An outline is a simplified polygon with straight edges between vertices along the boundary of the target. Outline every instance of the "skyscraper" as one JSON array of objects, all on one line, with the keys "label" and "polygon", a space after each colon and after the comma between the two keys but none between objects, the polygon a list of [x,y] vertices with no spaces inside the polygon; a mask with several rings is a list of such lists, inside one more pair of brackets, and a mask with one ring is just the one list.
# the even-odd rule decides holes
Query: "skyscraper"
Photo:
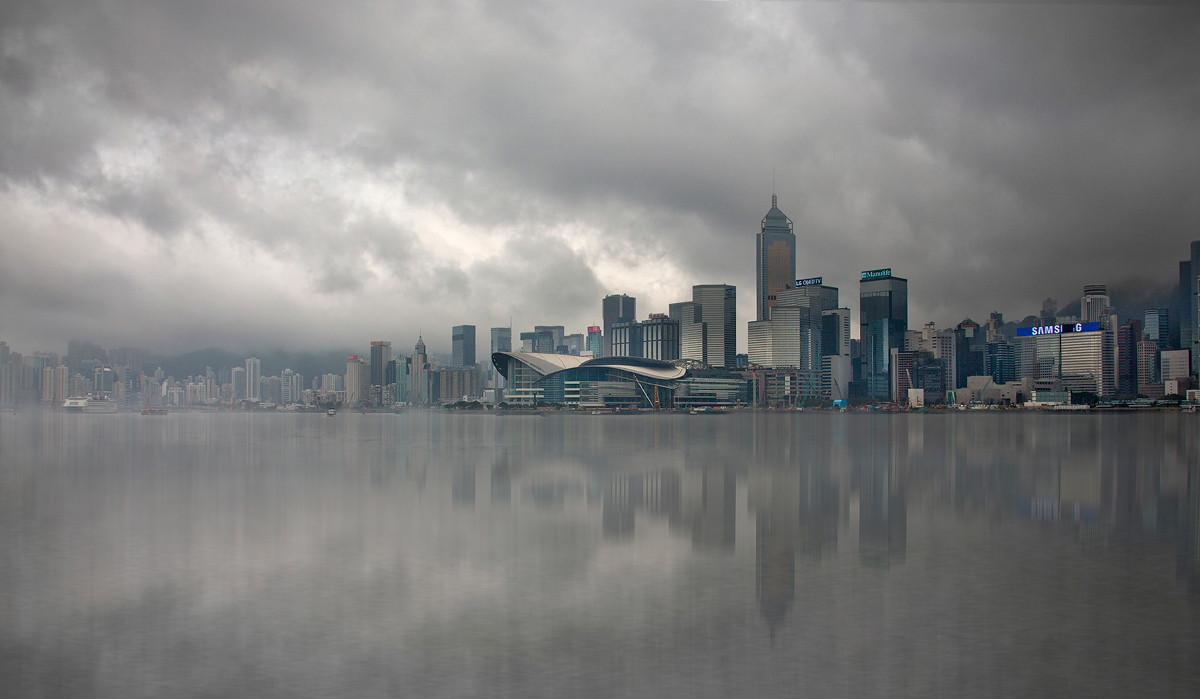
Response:
[{"label": "skyscraper", "polygon": [[891,268],[862,271],[860,282],[860,336],[864,378],[868,397],[880,400],[888,400],[891,393],[890,358],[892,349],[905,350],[905,334],[907,330],[907,279],[892,276]]},{"label": "skyscraper", "polygon": [[245,360],[245,371],[246,387],[245,398],[258,403],[261,399],[260,389],[261,367],[261,363],[259,359],[253,357]]},{"label": "skyscraper", "polygon": [[284,369],[280,376],[280,403],[286,405],[297,401],[293,393],[293,379],[295,375],[291,369]]},{"label": "skyscraper", "polygon": [[474,366],[476,359],[476,329],[474,325],[461,325],[452,327],[452,365],[456,367],[465,367]]},{"label": "skyscraper", "polygon": [[512,331],[510,327],[493,327],[491,330],[491,353],[502,352],[507,352],[512,350]]},{"label": "skyscraper", "polygon": [[379,391],[374,389],[381,389],[385,384],[385,367],[392,358],[392,349],[390,341],[371,341],[370,346],[370,372],[369,383],[372,388],[371,396],[373,400],[379,399]]},{"label": "skyscraper", "polygon": [[636,298],[622,294],[620,295],[610,295],[605,297],[602,302],[602,352],[604,356],[611,356],[611,326],[621,318],[636,318]]},{"label": "skyscraper", "polygon": [[724,284],[693,285],[693,303],[700,307],[699,316],[704,325],[706,361],[710,366],[733,369],[736,363],[736,286]]},{"label": "skyscraper", "polygon": [[[1143,332],[1148,339],[1156,344],[1160,350],[1168,349],[1170,317],[1169,308],[1161,308],[1149,309],[1145,312]],[[1137,338],[1139,342],[1142,338]]]},{"label": "skyscraper", "polygon": [[430,393],[430,379],[428,358],[426,352],[426,348],[423,337],[419,336],[418,341],[414,348],[414,352],[409,361],[409,377],[411,381],[411,386],[408,397],[409,402],[417,404],[428,404],[431,398]]},{"label": "skyscraper", "polygon": [[680,323],[680,358],[707,363],[707,327],[703,320],[700,306],[693,301],[669,304],[669,316]]},{"label": "skyscraper", "polygon": [[496,371],[490,360],[490,356],[498,352],[508,352],[512,351],[512,331],[510,327],[493,327],[491,330],[491,352],[488,363],[490,385],[496,388],[505,388],[507,384],[503,375]]},{"label": "skyscraper", "polygon": [[1191,373],[1196,374],[1200,365],[1200,316],[1198,309],[1198,284],[1200,284],[1200,241],[1193,241],[1190,246],[1190,259],[1179,262],[1179,314],[1180,348],[1190,350]]},{"label": "skyscraper", "polygon": [[1106,285],[1100,284],[1096,285],[1085,285],[1084,294],[1081,300],[1081,320],[1086,323],[1099,322],[1104,314],[1104,310],[1110,306],[1110,299],[1107,293]]},{"label": "skyscraper", "polygon": [[559,351],[562,346],[565,333],[565,326],[547,326],[539,325],[534,327],[535,338],[534,349],[535,352],[551,354],[566,353],[565,350]]},{"label": "skyscraper", "polygon": [[1142,322],[1134,318],[1118,329],[1117,338],[1117,395],[1135,397],[1137,393],[1138,381],[1138,370],[1137,366],[1138,352],[1137,347],[1143,336]]},{"label": "skyscraper", "polygon": [[246,378],[246,370],[242,367],[233,367],[231,370],[231,382],[233,386],[232,400],[238,401],[248,398],[246,393],[248,385]]},{"label": "skyscraper", "polygon": [[777,208],[777,197],[773,193],[771,208],[762,220],[760,232],[756,237],[757,305],[757,320],[761,321],[770,320],[770,309],[776,305],[776,294],[795,282],[795,253],[796,241],[791,220]]},{"label": "skyscraper", "polygon": [[368,388],[369,375],[363,362],[358,355],[350,355],[347,359],[344,388],[346,396],[345,401],[347,405],[353,406],[367,399],[366,389]]}]

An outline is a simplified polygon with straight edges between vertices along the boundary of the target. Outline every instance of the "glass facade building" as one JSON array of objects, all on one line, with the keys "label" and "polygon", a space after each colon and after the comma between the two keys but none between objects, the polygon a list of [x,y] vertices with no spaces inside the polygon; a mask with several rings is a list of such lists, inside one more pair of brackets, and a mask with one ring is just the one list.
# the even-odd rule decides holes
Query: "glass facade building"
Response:
[{"label": "glass facade building", "polygon": [[[777,208],[777,198],[773,193],[771,208],[762,220],[760,230],[756,238],[757,301],[757,321],[770,320],[770,310],[776,305],[778,292],[791,286],[795,280],[796,239],[793,230],[793,222]],[[733,366],[732,360],[727,366]]]},{"label": "glass facade building", "polygon": [[1143,330],[1146,337],[1157,345],[1160,350],[1168,349],[1170,318],[1169,308],[1148,309],[1144,315],[1144,326]]},{"label": "glass facade building", "polygon": [[889,400],[891,393],[890,358],[892,349],[904,350],[908,316],[907,309],[908,292],[906,279],[891,276],[889,269],[872,272],[864,272],[860,284],[860,350],[862,354],[862,368],[867,397],[878,400]]},{"label": "glass facade building", "polygon": [[473,366],[476,362],[476,329],[474,325],[461,325],[452,327],[452,365],[456,367],[466,367]]},{"label": "glass facade building", "polygon": [[713,367],[734,368],[736,364],[736,286],[724,284],[693,285],[693,301],[700,309],[700,318],[704,325],[705,363]]},{"label": "glass facade building", "polygon": [[1200,306],[1197,295],[1200,290],[1200,241],[1193,241],[1190,245],[1190,259],[1179,262],[1179,287],[1180,317],[1179,321],[1180,341],[1179,348],[1190,349],[1190,374],[1196,374],[1200,365]]},{"label": "glass facade building", "polygon": [[605,296],[602,302],[602,355],[611,356],[611,326],[622,318],[636,319],[636,298],[622,294]]}]

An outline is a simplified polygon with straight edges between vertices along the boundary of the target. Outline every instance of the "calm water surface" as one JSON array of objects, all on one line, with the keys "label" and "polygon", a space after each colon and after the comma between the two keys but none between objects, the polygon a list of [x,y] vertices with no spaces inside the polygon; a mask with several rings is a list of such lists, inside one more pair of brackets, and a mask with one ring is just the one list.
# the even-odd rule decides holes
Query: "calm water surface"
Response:
[{"label": "calm water surface", "polygon": [[1200,696],[1200,415],[911,415],[765,414],[536,417],[414,412],[402,415],[173,414],[166,417],[34,413],[0,417],[0,694],[25,697],[821,696],[826,697]]}]

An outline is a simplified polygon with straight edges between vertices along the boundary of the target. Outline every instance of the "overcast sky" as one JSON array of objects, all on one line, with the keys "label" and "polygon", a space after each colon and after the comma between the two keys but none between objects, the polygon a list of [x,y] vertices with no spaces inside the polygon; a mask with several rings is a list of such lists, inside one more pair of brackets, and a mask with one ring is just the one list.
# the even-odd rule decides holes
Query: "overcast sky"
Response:
[{"label": "overcast sky", "polygon": [[63,350],[71,337],[172,353],[214,345],[233,350],[354,348],[384,338],[406,353],[422,331],[432,350],[449,350],[451,324],[478,325],[482,352],[491,325],[564,324],[573,332],[600,321],[600,299],[609,292],[636,295],[640,318],[689,297],[693,283],[733,283],[739,288],[739,352],[754,311],[754,236],[770,203],[773,170],[781,209],[796,223],[798,276],[824,276],[857,314],[858,271],[889,266],[910,280],[910,326],[1036,312],[1047,295],[1066,305],[1090,282],[1134,289],[1172,285],[1189,242],[1200,234],[1200,11],[1182,7],[872,3],[318,2],[309,0],[37,2],[0,3],[0,338],[20,351]]}]

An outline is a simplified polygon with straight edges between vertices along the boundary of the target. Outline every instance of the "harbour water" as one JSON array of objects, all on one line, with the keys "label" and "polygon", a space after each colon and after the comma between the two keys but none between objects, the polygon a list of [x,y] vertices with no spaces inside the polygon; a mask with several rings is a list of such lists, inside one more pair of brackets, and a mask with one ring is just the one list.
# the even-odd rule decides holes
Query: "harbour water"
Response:
[{"label": "harbour water", "polygon": [[59,414],[29,411],[0,417],[0,682],[8,696],[175,697],[595,696],[604,697],[811,696],[833,697],[1200,696],[1200,416],[1184,414],[1062,415],[1032,413],[882,414],[776,413],[504,416],[423,411],[391,414]]}]

